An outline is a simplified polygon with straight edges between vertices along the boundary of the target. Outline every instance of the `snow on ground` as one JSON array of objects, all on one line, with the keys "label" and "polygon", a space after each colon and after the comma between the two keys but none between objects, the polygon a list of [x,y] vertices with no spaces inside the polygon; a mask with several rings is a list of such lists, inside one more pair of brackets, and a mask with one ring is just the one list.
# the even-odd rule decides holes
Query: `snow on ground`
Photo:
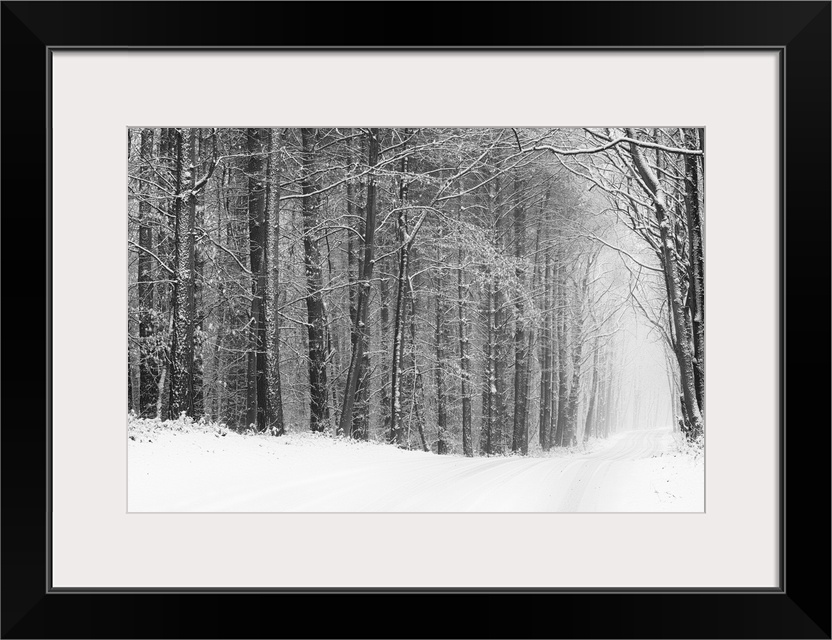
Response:
[{"label": "snow on ground", "polygon": [[219,426],[131,419],[128,428],[128,512],[538,512],[600,511],[607,512],[704,511],[704,456],[685,450],[680,438],[668,429],[624,432],[571,451],[557,450],[550,455],[467,458],[404,450],[384,444],[353,441],[309,433],[295,433],[280,437],[236,433]]}]

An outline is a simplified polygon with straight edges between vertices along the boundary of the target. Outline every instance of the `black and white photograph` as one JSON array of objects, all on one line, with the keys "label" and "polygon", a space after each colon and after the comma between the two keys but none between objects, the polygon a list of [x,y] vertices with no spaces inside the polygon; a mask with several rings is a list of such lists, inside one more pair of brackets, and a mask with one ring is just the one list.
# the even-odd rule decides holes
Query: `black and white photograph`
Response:
[{"label": "black and white photograph", "polygon": [[[305,637],[309,623],[275,615],[274,602],[323,597],[328,615],[314,621],[317,637],[342,637],[361,602],[398,595],[507,604],[506,610],[441,622],[454,635],[538,637],[542,616],[514,615],[515,603],[554,605],[553,628],[564,638],[830,638],[829,520],[801,504],[829,502],[829,442],[825,378],[814,365],[826,346],[830,205],[830,0],[791,2],[423,4],[400,19],[374,5],[282,3],[47,3],[3,1],[4,173],[6,387],[0,629],[2,638]],[[436,636],[436,615],[409,616],[408,635]],[[365,637],[391,636],[381,619],[358,623]]]},{"label": "black and white photograph", "polygon": [[678,127],[625,126],[555,127],[131,127],[127,130],[128,306],[127,508],[129,512],[603,512],[705,512],[705,129],[693,123]]}]

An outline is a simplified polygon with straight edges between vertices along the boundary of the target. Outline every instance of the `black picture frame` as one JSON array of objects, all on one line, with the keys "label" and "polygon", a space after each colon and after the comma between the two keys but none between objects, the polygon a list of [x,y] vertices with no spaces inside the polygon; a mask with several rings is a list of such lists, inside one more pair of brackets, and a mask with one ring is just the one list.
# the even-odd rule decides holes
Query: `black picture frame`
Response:
[{"label": "black picture frame", "polygon": [[[459,637],[830,638],[830,423],[829,418],[830,214],[830,2],[751,2],[327,3],[241,2],[2,2],[2,304],[2,504],[0,635],[4,638],[197,637]],[[766,49],[779,51],[781,67],[781,166],[780,327],[781,523],[780,587],[775,589],[573,590],[288,590],[88,591],[52,590],[48,576],[50,385],[50,322],[50,207],[49,88],[51,51],[63,48],[127,48],[288,48],[529,49]]]}]

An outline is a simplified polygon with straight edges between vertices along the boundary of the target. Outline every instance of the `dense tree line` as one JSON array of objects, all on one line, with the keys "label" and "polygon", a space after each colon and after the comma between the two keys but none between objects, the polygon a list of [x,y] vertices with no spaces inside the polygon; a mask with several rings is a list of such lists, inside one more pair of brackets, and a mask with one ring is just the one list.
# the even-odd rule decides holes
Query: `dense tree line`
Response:
[{"label": "dense tree line", "polygon": [[666,346],[664,397],[673,398],[673,411],[691,438],[704,430],[703,133],[694,129],[238,128],[147,128],[129,130],[129,408],[142,416],[207,418],[278,435],[289,429],[312,429],[442,453],[493,455],[572,445],[639,421],[664,419],[661,400],[631,393],[626,351],[634,323],[645,322]]}]

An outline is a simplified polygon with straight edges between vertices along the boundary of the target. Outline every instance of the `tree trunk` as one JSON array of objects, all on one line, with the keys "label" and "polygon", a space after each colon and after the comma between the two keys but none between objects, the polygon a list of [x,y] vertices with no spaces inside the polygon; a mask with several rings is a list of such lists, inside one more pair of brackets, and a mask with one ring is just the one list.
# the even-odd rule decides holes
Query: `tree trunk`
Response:
[{"label": "tree trunk", "polygon": [[264,417],[264,429],[271,429],[277,436],[285,433],[282,392],[279,361],[280,355],[280,340],[277,310],[277,301],[279,282],[279,246],[280,224],[279,206],[280,196],[280,160],[277,154],[281,145],[276,128],[264,132],[268,136],[266,172],[266,206],[263,255],[264,259],[263,270],[265,274],[262,315],[265,357],[259,375],[263,382],[264,391],[262,395],[258,392],[260,405],[259,409]]},{"label": "tree trunk", "polygon": [[[495,274],[492,295],[492,308],[494,328],[493,335],[493,370],[495,395],[494,404],[495,411],[493,423],[492,444],[492,452],[502,455],[505,450],[508,427],[508,408],[507,403],[508,385],[506,381],[506,370],[512,345],[512,341],[507,329],[505,284],[499,274]],[[499,176],[493,182],[493,191],[490,195],[490,204],[493,208],[492,215],[494,221],[495,241],[495,248],[502,250],[504,230],[500,205],[501,182]]]},{"label": "tree trunk", "polygon": [[605,402],[604,401],[605,411],[603,437],[608,438],[614,428],[613,421],[614,397],[613,397],[615,381],[614,373],[615,372],[613,359],[611,357],[607,376]]},{"label": "tree trunk", "polygon": [[[368,393],[369,371],[369,333],[365,323],[366,341],[362,349],[362,358],[358,365],[360,373],[353,399],[351,435],[365,440],[369,438],[369,397]],[[347,266],[349,286],[349,303],[351,358],[348,364],[348,377],[345,389],[350,389],[349,371],[352,366],[352,355],[355,351],[360,334],[357,330],[358,324],[358,300],[360,295],[361,264],[357,255],[361,248],[356,246],[355,233],[347,232]],[[347,179],[346,184],[346,206],[348,218],[348,225],[355,227],[360,238],[365,242],[366,220],[358,222],[356,202],[360,196],[352,179]],[[346,144],[348,171],[352,172],[354,157],[351,138],[347,138]],[[367,181],[373,183],[375,177],[370,177]],[[339,425],[339,432],[344,433],[344,428]],[[359,144],[359,156],[362,144]],[[374,135],[378,137],[377,129]]]},{"label": "tree trunk", "polygon": [[[514,405],[512,443],[511,447],[513,452],[519,451],[526,456],[528,452],[528,424],[527,415],[528,359],[525,311],[523,299],[523,292],[525,276],[523,270],[518,266],[515,272],[518,282],[515,306],[515,322],[514,345],[515,358],[514,375]],[[526,225],[525,209],[522,202],[524,182],[515,177],[514,188],[515,201],[514,206],[514,256],[519,266],[525,255]]]},{"label": "tree trunk", "polygon": [[157,356],[158,349],[155,343],[153,258],[150,254],[153,249],[153,228],[151,222],[150,190],[149,185],[152,173],[151,168],[151,160],[153,153],[153,129],[143,128],[140,135],[141,175],[143,179],[139,184],[140,200],[139,205],[139,234],[138,243],[141,248],[138,255],[138,294],[139,316],[139,414],[143,417],[151,417],[156,413],[159,367]]},{"label": "tree trunk", "polygon": [[485,280],[485,292],[483,301],[486,330],[484,342],[484,363],[480,447],[483,454],[491,456],[494,452],[494,430],[496,394],[495,364],[494,325],[494,302],[492,276],[489,269],[486,269]]},{"label": "tree trunk", "polygon": [[[347,239],[347,275],[349,286],[349,313],[351,326],[350,339],[353,352],[359,335],[356,331],[357,323],[357,306],[358,292],[355,284],[360,277],[360,268],[357,257],[357,250],[355,244],[354,233],[348,231],[346,235]],[[355,220],[356,216],[355,208],[355,191],[353,180],[348,178],[345,185],[346,197],[347,225],[351,228],[355,227],[363,238],[365,232]],[[352,173],[353,157],[351,140],[348,136],[346,146],[348,172]]]},{"label": "tree trunk", "polygon": [[[404,325],[406,312],[405,297],[409,265],[410,242],[407,211],[408,184],[406,176],[408,169],[408,158],[406,154],[401,161],[401,180],[399,192],[399,209],[397,213],[397,241],[399,245],[399,265],[397,281],[397,294],[394,312],[393,359],[391,367],[391,414],[390,441],[401,447],[405,445],[403,423],[402,394],[403,372],[402,362],[404,353]],[[405,129],[404,136],[408,137],[409,131]]]},{"label": "tree trunk", "polygon": [[[391,430],[391,412],[392,402],[390,393],[391,369],[392,358],[385,357],[387,353],[382,353],[380,358],[381,384],[380,394],[381,430],[383,434],[389,434]],[[385,270],[381,269],[382,273],[379,278],[379,285],[381,337],[382,351],[386,352],[387,347],[390,343],[391,338],[390,315],[390,282],[387,276],[383,274]]]},{"label": "tree trunk", "polygon": [[550,303],[548,315],[546,322],[549,339],[549,353],[550,357],[549,364],[549,421],[547,425],[547,439],[549,448],[556,446],[556,433],[558,410],[559,406],[558,397],[559,377],[558,379],[559,363],[557,344],[558,329],[557,322],[557,306],[558,302],[557,291],[557,265],[555,261],[556,255],[548,254],[548,259],[550,263],[550,281],[547,288],[547,292]]},{"label": "tree trunk", "polygon": [[584,336],[583,335],[583,305],[586,298],[589,273],[592,264],[590,260],[587,266],[586,271],[576,292],[576,299],[573,311],[572,331],[571,336],[573,348],[572,355],[572,379],[566,415],[566,424],[562,438],[563,446],[572,446],[577,444],[578,411],[579,409],[581,368]]},{"label": "tree trunk", "polygon": [[[460,371],[460,385],[462,409],[462,433],[463,455],[470,457],[474,456],[471,408],[470,370],[470,365],[468,333],[468,319],[466,313],[465,302],[466,292],[463,273],[463,257],[462,244],[458,243],[457,292],[458,335],[459,343]],[[461,233],[461,197],[459,193],[456,200],[457,214],[457,221]]]},{"label": "tree trunk", "polygon": [[[664,255],[674,327],[676,331],[677,341],[677,357],[680,369],[682,390],[688,419],[691,425],[690,437],[694,438],[704,432],[704,425],[696,398],[695,379],[693,369],[693,357],[690,332],[684,316],[684,302],[681,295],[681,286],[678,262],[673,241],[669,236],[671,222],[666,204],[665,194],[653,171],[644,158],[639,146],[631,142],[630,151],[636,168],[654,202],[654,212],[659,226],[661,243]],[[627,136],[634,137],[633,129],[627,129]]]},{"label": "tree trunk", "polygon": [[606,345],[599,356],[598,371],[598,383],[596,389],[595,423],[594,434],[596,438],[604,437],[606,428],[607,390],[609,382],[607,376],[609,353],[608,348]]},{"label": "tree trunk", "polygon": [[405,293],[409,333],[409,342],[406,346],[405,352],[407,356],[405,370],[410,378],[410,384],[405,385],[405,377],[401,383],[403,389],[409,389],[409,394],[403,394],[403,405],[409,406],[406,439],[409,448],[412,425],[415,418],[423,450],[429,451],[424,431],[423,413],[418,409],[424,402],[424,382],[417,357],[418,332],[417,328],[418,320],[416,311],[418,302],[414,283],[418,283],[420,270],[417,263],[418,254],[413,242],[409,242],[409,268],[416,273],[407,279],[407,288]]},{"label": "tree trunk", "polygon": [[566,429],[569,392],[567,377],[567,363],[566,340],[567,336],[566,315],[566,270],[561,258],[557,265],[557,287],[555,299],[557,308],[556,317],[558,372],[558,399],[556,431],[554,445],[564,447],[564,443],[568,444],[568,440],[563,439]]},{"label": "tree trunk", "polygon": [[548,451],[551,447],[550,434],[550,425],[552,421],[552,317],[552,306],[550,281],[552,276],[552,262],[547,249],[544,259],[545,263],[543,280],[542,284],[544,292],[543,301],[543,315],[540,350],[540,406],[539,429],[539,444],[544,451]]},{"label": "tree trunk", "polygon": [[[193,416],[205,416],[204,397],[204,336],[203,325],[204,315],[203,292],[205,260],[201,246],[194,239],[190,263],[193,276],[189,304],[192,311],[191,336],[190,341],[192,351],[190,379],[193,410]],[[192,158],[195,185],[202,170],[207,172],[210,162],[203,151],[211,146],[205,143],[206,129],[196,128],[193,135]],[[203,226],[205,203],[204,189],[194,187],[194,220],[192,226],[193,231]]]},{"label": "tree trunk", "polygon": [[403,329],[405,309],[404,298],[405,281],[408,268],[408,253],[404,246],[403,233],[399,258],[399,275],[397,281],[397,293],[393,325],[394,330],[393,339],[391,373],[391,417],[390,440],[399,446],[404,446],[404,433],[402,421],[401,385],[403,375],[402,364],[404,342]]},{"label": "tree trunk", "polygon": [[[699,169],[696,157],[685,154],[684,158],[685,170],[685,207],[687,216],[688,236],[688,250],[690,258],[690,289],[694,294],[689,296],[692,302],[692,317],[694,352],[694,371],[696,395],[700,410],[704,414],[705,394],[705,340],[704,333],[705,327],[704,304],[704,264],[702,214],[700,206],[700,190]],[[698,148],[695,129],[684,129],[684,138],[685,146],[690,149]]]},{"label": "tree trunk", "polygon": [[195,197],[193,191],[195,183],[195,171],[193,149],[193,129],[179,129],[176,133],[176,154],[177,160],[175,174],[177,193],[174,206],[175,224],[174,246],[175,264],[173,306],[174,310],[171,351],[170,392],[170,417],[175,420],[183,411],[187,416],[194,417],[193,406],[193,321],[194,311],[191,305],[193,300]]},{"label": "tree trunk", "polygon": [[593,356],[593,360],[592,377],[590,385],[588,407],[582,441],[586,443],[595,430],[596,424],[596,399],[598,394],[599,374],[598,376],[599,356],[599,348],[598,339],[596,338]]},{"label": "tree trunk", "polygon": [[[377,214],[376,193],[376,178],[372,174],[368,181],[364,228],[363,255],[359,269],[360,273],[356,304],[356,310],[352,333],[355,337],[347,378],[339,427],[339,431],[347,436],[367,438],[366,430],[368,426],[365,421],[360,420],[361,431],[356,433],[352,430],[356,420],[354,413],[354,405],[359,382],[365,378],[367,362],[364,356],[369,349],[368,310],[372,276],[374,265],[374,238]],[[378,129],[370,129],[370,135],[368,157],[368,167],[374,167],[377,163],[379,147]]]},{"label": "tree trunk", "polygon": [[317,187],[312,178],[317,130],[305,128],[301,130],[302,147],[301,178],[302,200],[304,261],[307,285],[306,305],[307,310],[308,358],[308,370],[310,393],[310,430],[318,432],[323,431],[329,423],[329,404],[328,399],[326,323],[322,287],[321,259],[317,240],[314,236],[315,228],[318,223],[319,195],[315,193]]},{"label": "tree trunk", "polygon": [[[441,301],[443,280],[441,267],[437,276],[435,299],[435,333],[434,340],[435,344],[436,362],[434,369],[435,373],[435,378],[437,409],[437,453],[441,455],[449,452],[449,445],[446,439],[447,421],[447,413],[445,389],[444,356],[444,309]],[[442,264],[441,255],[438,262]]]},{"label": "tree trunk", "polygon": [[266,187],[264,172],[265,163],[264,152],[264,137],[269,134],[267,130],[251,128],[246,130],[248,158],[247,173],[249,249],[250,259],[252,301],[249,326],[250,336],[248,355],[247,398],[246,426],[254,425],[256,431],[264,431],[266,427],[264,408],[266,396],[265,373],[265,349],[264,302],[266,271],[264,263],[265,232],[266,226],[265,213]]}]

